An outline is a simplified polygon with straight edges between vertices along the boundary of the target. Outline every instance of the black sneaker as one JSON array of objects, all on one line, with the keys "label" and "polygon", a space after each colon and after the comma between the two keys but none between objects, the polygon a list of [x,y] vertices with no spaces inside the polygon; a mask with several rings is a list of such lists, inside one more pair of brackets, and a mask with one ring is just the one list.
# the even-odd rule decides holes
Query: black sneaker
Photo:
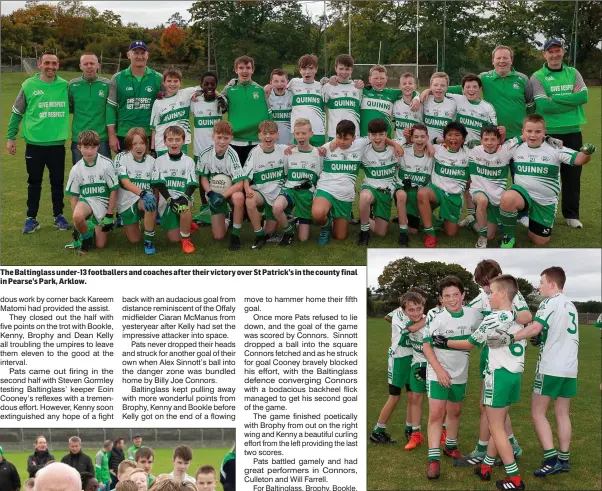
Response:
[{"label": "black sneaker", "polygon": [[230,238],[229,251],[235,251],[239,250],[241,246],[240,237],[237,235],[232,235],[231,233]]},{"label": "black sneaker", "polygon": [[407,233],[402,233],[400,232],[398,241],[398,245],[399,245],[403,247],[409,247],[409,234]]},{"label": "black sneaker", "polygon": [[370,436],[370,440],[374,443],[379,444],[395,444],[396,442],[397,441],[391,439],[390,435],[384,432],[378,432],[380,433],[372,432]]},{"label": "black sneaker", "polygon": [[405,437],[407,442],[409,442],[410,439],[412,434],[412,430],[410,429],[405,429],[404,432]]},{"label": "black sneaker", "polygon": [[504,480],[496,480],[496,488],[501,491],[509,491],[516,490],[521,491],[525,490],[525,486],[523,481],[521,480],[518,486],[513,483],[508,477]]},{"label": "black sneaker", "polygon": [[265,235],[260,235],[262,236],[256,236],[254,240],[254,242],[252,246],[252,249],[261,249],[266,243],[266,239]]},{"label": "black sneaker", "polygon": [[368,231],[360,231],[359,237],[358,240],[358,245],[361,246],[367,246],[369,245],[370,237],[370,232]]},{"label": "black sneaker", "polygon": [[79,254],[87,254],[89,251],[92,245],[92,237],[87,237],[89,238],[84,239],[81,241],[81,245],[78,251]]},{"label": "black sneaker", "polygon": [[293,242],[294,236],[295,235],[289,234],[284,234],[282,238],[279,243],[280,246],[289,246]]}]

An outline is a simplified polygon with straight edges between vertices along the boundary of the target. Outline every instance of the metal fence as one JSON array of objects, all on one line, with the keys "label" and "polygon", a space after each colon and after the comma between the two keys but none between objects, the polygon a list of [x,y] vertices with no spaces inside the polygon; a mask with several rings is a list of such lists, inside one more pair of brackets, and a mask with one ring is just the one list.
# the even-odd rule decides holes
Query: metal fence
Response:
[{"label": "metal fence", "polygon": [[121,437],[125,439],[127,447],[135,435],[142,435],[143,444],[152,448],[169,448],[184,444],[197,448],[219,448],[230,447],[235,441],[236,432],[234,428],[215,429],[209,428],[98,428],[0,428],[0,445],[4,451],[19,452],[32,451],[36,437],[43,435],[47,440],[49,451],[66,451],[69,447],[68,441],[70,437],[77,436],[81,438],[83,448],[88,449],[101,448],[105,440],[114,440]]}]

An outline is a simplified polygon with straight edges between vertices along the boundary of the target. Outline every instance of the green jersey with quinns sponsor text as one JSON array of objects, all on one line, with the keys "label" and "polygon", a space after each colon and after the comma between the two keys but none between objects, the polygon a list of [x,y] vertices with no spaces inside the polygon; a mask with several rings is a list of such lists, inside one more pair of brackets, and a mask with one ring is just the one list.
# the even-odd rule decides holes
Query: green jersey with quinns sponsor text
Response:
[{"label": "green jersey with quinns sponsor text", "polygon": [[365,173],[362,185],[377,189],[387,189],[392,191],[396,173],[399,166],[399,158],[395,156],[395,151],[392,147],[387,145],[382,151],[375,150],[373,146],[369,145],[366,149],[362,161],[362,167]]},{"label": "green jersey with quinns sponsor text", "polygon": [[360,136],[368,136],[368,124],[374,119],[379,118],[384,119],[387,123],[387,133],[391,135],[392,125],[392,121],[393,105],[395,101],[401,97],[401,91],[398,89],[385,88],[379,91],[374,88],[364,88],[362,92],[360,111]]},{"label": "green jersey with quinns sponsor text", "polygon": [[[115,158],[114,164],[117,172],[118,179],[128,179],[135,185],[144,191],[153,192],[151,187],[152,179],[155,163],[155,159],[149,155],[145,155],[141,161],[136,160],[131,152],[120,152]],[[132,192],[120,187],[117,198],[117,212],[122,213],[135,204],[141,198]]]},{"label": "green jersey with quinns sponsor text", "polygon": [[404,145],[404,154],[401,159],[395,182],[396,186],[403,188],[404,186],[403,180],[410,180],[413,188],[425,187],[429,182],[431,178],[433,167],[433,157],[428,157],[425,152],[423,155],[416,155],[413,145]]},{"label": "green jersey with quinns sponsor text", "polygon": [[248,157],[243,170],[249,180],[253,182],[253,188],[259,191],[269,205],[272,206],[280,193],[286,173],[287,161],[288,157],[283,153],[287,146],[276,144],[272,152],[265,152],[259,145],[252,149]]},{"label": "green jersey with quinns sponsor text", "polygon": [[85,162],[83,158],[76,163],[72,168],[70,172],[66,189],[66,194],[70,196],[79,196],[79,201],[83,201],[89,205],[95,218],[99,222],[106,216],[111,192],[117,190],[119,186],[118,180],[111,160],[97,153],[94,164],[90,165]]},{"label": "green jersey with quinns sponsor text", "polygon": [[307,184],[311,185],[310,191],[314,190],[322,170],[322,158],[318,153],[317,148],[313,147],[311,151],[302,151],[296,147],[291,150],[291,154],[288,158],[288,165],[285,183],[283,187],[288,189],[293,188]]},{"label": "green jersey with quinns sponsor text", "polygon": [[495,110],[492,104],[483,100],[473,101],[468,99],[466,96],[447,93],[446,97],[452,98],[456,103],[456,121],[464,125],[468,133],[465,141],[468,142],[475,140],[481,141],[481,130],[483,126],[490,125],[497,125],[497,119]]},{"label": "green jersey with quinns sponsor text", "polygon": [[356,132],[356,136],[360,136],[360,102],[362,97],[362,93],[361,89],[357,89],[352,81],[347,82],[338,82],[336,86],[328,83],[323,86],[323,93],[324,101],[328,109],[328,138],[333,140],[336,136],[336,125],[342,120],[350,120],[355,124]]},{"label": "green jersey with quinns sponsor text", "polygon": [[[394,135],[396,140],[400,142],[401,146],[407,143],[404,135],[404,131],[406,128],[410,128],[416,123],[423,121],[423,114],[422,103],[419,107],[417,111],[412,111],[409,104],[402,98],[394,102],[393,109],[393,115],[395,130]],[[418,95],[415,90],[413,96]]]},{"label": "green jersey with quinns sponsor text", "polygon": [[80,133],[87,130],[95,130],[99,135],[101,141],[108,141],[108,135],[106,125],[106,105],[109,92],[110,80],[106,78],[96,76],[91,79],[87,79],[82,76],[70,80],[68,87],[69,93],[69,102],[70,112],[73,113],[72,130],[72,141],[76,142],[79,134]]},{"label": "green jersey with quinns sponsor text", "polygon": [[142,127],[148,136],[151,136],[150,123],[153,104],[162,84],[162,75],[154,70],[147,67],[143,77],[136,77],[132,74],[131,67],[114,74],[111,80],[107,102],[106,124],[116,126],[116,134],[123,138],[132,127]]},{"label": "green jersey with quinns sponsor text", "polygon": [[432,183],[443,191],[449,194],[460,194],[464,192],[469,178],[469,156],[462,146],[458,151],[452,151],[444,144],[435,145],[434,166],[434,171],[432,175]]},{"label": "green jersey with quinns sponsor text", "polygon": [[317,81],[308,84],[301,78],[294,78],[289,81],[288,89],[292,94],[291,128],[294,128],[294,124],[297,119],[302,118],[308,119],[311,123],[314,135],[325,135],[325,118],[323,92],[323,86]]},{"label": "green jersey with quinns sponsor text", "polygon": [[292,94],[289,90],[285,90],[283,95],[277,95],[273,89],[272,90],[266,102],[272,113],[273,120],[277,123],[279,134],[277,143],[289,145],[293,140],[291,123],[292,101]]},{"label": "green jersey with quinns sponsor text", "polygon": [[[195,171],[195,164],[192,158],[184,154],[179,158],[175,158],[168,153],[156,158],[152,179],[152,183],[161,183],[165,184],[170,196],[175,199],[185,194],[186,189],[190,186],[198,187]],[[165,198],[160,193],[158,208],[159,215],[163,215],[167,205]]]},{"label": "green jersey with quinns sponsor text", "polygon": [[167,147],[164,142],[164,134],[166,129],[171,126],[177,126],[183,129],[185,133],[185,145],[191,142],[190,120],[190,112],[191,98],[195,91],[200,90],[197,86],[179,90],[176,94],[170,96],[166,96],[162,99],[158,99],[153,103],[150,124],[151,130],[155,130],[155,135],[154,148],[157,152],[162,151],[166,151]]},{"label": "green jersey with quinns sponsor text", "polygon": [[217,98],[210,101],[206,101],[202,93],[196,101],[191,102],[190,111],[193,117],[194,125],[194,143],[193,156],[198,157],[202,151],[213,144],[212,139],[213,127],[216,122],[222,119],[222,114]]},{"label": "green jersey with quinns sponsor text", "polygon": [[431,94],[423,104],[423,123],[427,126],[430,140],[440,137],[443,138],[443,130],[447,124],[455,120],[457,107],[455,101],[450,97],[445,96],[441,101],[436,101]]},{"label": "green jersey with quinns sponsor text", "polygon": [[561,164],[573,165],[578,152],[569,148],[556,149],[545,142],[540,146],[532,148],[525,143],[520,145],[514,154],[514,164],[515,176],[514,183],[524,188],[532,199],[541,205],[557,204],[560,191],[560,168]]}]

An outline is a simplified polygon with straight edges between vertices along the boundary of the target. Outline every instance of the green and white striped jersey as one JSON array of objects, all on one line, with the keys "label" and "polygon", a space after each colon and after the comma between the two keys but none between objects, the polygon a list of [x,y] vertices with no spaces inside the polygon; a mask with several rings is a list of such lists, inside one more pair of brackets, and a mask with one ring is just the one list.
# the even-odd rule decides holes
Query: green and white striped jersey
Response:
[{"label": "green and white striped jersey", "polygon": [[283,188],[294,188],[309,182],[312,185],[311,190],[313,192],[317,183],[322,170],[322,157],[318,154],[318,150],[314,146],[310,152],[301,151],[296,147],[292,149],[291,154],[288,158],[288,163],[286,177]]},{"label": "green and white striped jersey", "polygon": [[510,161],[521,142],[520,138],[512,138],[497,147],[496,151],[492,153],[487,152],[481,144],[472,149],[468,149],[471,184],[470,188],[471,196],[478,191],[486,193],[491,204],[499,206],[502,195],[506,189]]},{"label": "green and white striped jersey", "polygon": [[[152,193],[152,176],[155,164],[155,159],[149,155],[145,155],[142,161],[136,160],[131,152],[121,152],[115,156],[114,165],[117,173],[118,179],[128,179],[141,189]],[[121,187],[118,189],[117,202],[117,212],[122,213],[131,207],[140,199],[139,196]]]},{"label": "green and white striped jersey", "polygon": [[395,312],[392,318],[392,333],[390,355],[394,358],[399,358],[413,355],[412,354],[412,348],[408,337],[410,333],[406,328],[413,323],[410,320],[400,307]]},{"label": "green and white striped jersey", "polygon": [[404,188],[403,181],[408,178],[412,183],[412,187],[417,188],[426,186],[431,178],[434,162],[432,157],[429,157],[425,154],[417,156],[412,145],[404,145],[404,154],[401,158],[395,184],[399,187]]},{"label": "green and white striped jersey", "polygon": [[333,151],[330,151],[330,142],[323,146],[327,151],[323,161],[323,169],[317,184],[317,189],[325,191],[340,201],[351,202],[355,201],[355,185],[366,147],[370,144],[368,138],[357,138],[348,149],[342,149],[338,147]]},{"label": "green and white striped jersey", "polygon": [[196,173],[202,177],[206,177],[210,180],[214,176],[218,174],[224,174],[228,176],[232,179],[233,184],[247,178],[243,171],[238,155],[230,146],[223,155],[219,156],[216,154],[213,144],[200,154],[196,167]]},{"label": "green and white striped jersey", "polygon": [[190,122],[190,110],[191,98],[194,92],[201,89],[198,87],[192,87],[179,90],[177,93],[171,96],[166,96],[162,99],[156,99],[153,104],[150,125],[151,130],[155,130],[155,150],[158,152],[167,150],[164,140],[164,132],[170,126],[177,126],[181,128],[185,131],[185,145],[191,142]]},{"label": "green and white striped jersey", "polygon": [[[167,153],[156,159],[152,179],[152,183],[162,183],[166,186],[170,196],[175,199],[183,195],[189,186],[193,186],[198,187],[195,172],[195,164],[192,158],[186,155],[182,155],[179,159],[175,159]],[[160,194],[158,206],[159,215],[163,215],[167,205],[167,200]]]},{"label": "green and white striped jersey", "polygon": [[462,147],[456,152],[449,150],[445,144],[439,144],[435,146],[434,165],[434,171],[432,175],[432,183],[440,189],[449,194],[460,194],[464,192],[469,178],[469,157],[465,149]]},{"label": "green and white striped jersey", "polygon": [[284,180],[287,170],[288,157],[283,153],[287,146],[276,144],[274,150],[269,153],[265,152],[259,145],[252,149],[246,161],[243,171],[249,180],[253,181],[253,188],[260,192],[268,204],[272,206],[281,191]]},{"label": "green and white striped jersey", "polygon": [[472,101],[463,95],[453,94],[448,92],[446,96],[452,98],[456,103],[456,121],[464,125],[468,133],[465,141],[481,140],[481,128],[489,123],[497,126],[497,118],[495,110],[492,104],[483,100],[476,101]]},{"label": "green and white striped jersey", "polygon": [[[476,330],[483,318],[479,312],[468,307],[463,307],[461,312],[451,312],[445,309],[428,321],[424,329],[424,343],[433,344],[433,336],[441,335],[451,340],[466,340]],[[467,382],[468,375],[469,351],[437,348],[433,347],[434,352],[443,368],[450,374],[452,384],[463,384]],[[427,381],[437,381],[437,375],[429,363],[427,370]]]},{"label": "green and white striped jersey", "polygon": [[218,105],[217,98],[211,101],[205,101],[204,95],[200,95],[196,102],[191,102],[190,111],[193,117],[194,127],[194,141],[193,156],[198,157],[202,151],[213,144],[212,137],[214,124],[218,121],[222,119],[222,113]]},{"label": "green and white striped jersey", "polygon": [[83,158],[76,163],[72,168],[70,172],[66,189],[66,194],[72,196],[79,196],[79,200],[87,203],[90,207],[95,218],[99,222],[106,216],[111,192],[117,190],[119,186],[118,180],[111,160],[98,153],[93,165],[88,165]]},{"label": "green and white striped jersey", "polygon": [[391,131],[392,125],[393,103],[402,96],[399,89],[385,88],[379,91],[374,88],[364,88],[362,92],[360,111],[360,136],[368,136],[368,124],[374,119],[381,118],[387,122],[388,130],[388,135]]},{"label": "green and white striped jersey", "polygon": [[579,340],[578,323],[579,319],[577,311],[574,305],[564,293],[559,293],[542,301],[534,318],[534,322],[538,322],[543,325],[542,338],[536,371],[537,373],[559,377],[576,378],[578,371],[578,354]]},{"label": "green and white striped jersey", "polygon": [[353,81],[344,83],[338,82],[337,86],[328,83],[323,86],[323,94],[324,102],[328,110],[328,138],[336,138],[336,125],[342,120],[350,120],[355,124],[356,130],[356,136],[360,136],[360,105],[362,97],[362,90],[355,88]]},{"label": "green and white striped jersey", "polygon": [[[507,333],[514,334],[523,328],[515,320],[515,313],[512,311],[495,311],[486,316],[478,328],[468,339],[473,345],[482,346],[486,344],[487,338],[489,334],[495,334],[496,329]],[[488,350],[487,371],[490,372],[497,369],[504,368],[513,373],[522,373],[524,370],[524,363],[526,340],[520,340],[510,345]]]},{"label": "green and white striped jersey", "polygon": [[304,82],[302,78],[294,78],[289,82],[288,89],[292,94],[291,128],[294,128],[294,124],[297,119],[302,118],[308,119],[311,123],[314,135],[325,135],[325,118],[323,92],[323,88],[320,82],[316,81],[309,83]]},{"label": "green and white striped jersey", "polygon": [[292,92],[289,90],[285,90],[283,95],[277,95],[273,89],[272,90],[267,100],[268,107],[271,111],[273,120],[278,124],[279,135],[277,143],[280,144],[290,145],[292,143],[293,139],[291,123],[292,101]]},{"label": "green and white striped jersey", "polygon": [[422,103],[416,112],[410,111],[410,106],[402,99],[398,99],[393,106],[393,116],[395,128],[395,139],[399,141],[401,145],[405,145],[407,142],[403,133],[404,129],[412,127],[415,123],[423,121],[423,110]]},{"label": "green and white striped jersey", "polygon": [[561,164],[573,165],[578,152],[567,147],[557,150],[545,142],[540,146],[532,148],[523,142],[514,153],[515,184],[519,185],[525,189],[533,200],[541,205],[557,204],[560,191],[560,168]]},{"label": "green and white striped jersey", "polygon": [[371,187],[375,189],[386,189],[392,192],[394,185],[395,178],[399,165],[399,158],[395,156],[395,151],[393,147],[386,145],[385,149],[381,151],[374,150],[373,145],[369,145],[365,151],[362,160],[362,167],[365,173],[362,185]]},{"label": "green and white striped jersey", "polygon": [[[467,303],[467,307],[473,308],[481,313],[485,317],[495,310],[490,305],[489,297],[490,295],[482,289],[480,289],[480,294],[471,301]],[[512,302],[513,310],[516,313],[530,309],[523,296],[518,290]]]},{"label": "green and white striped jersey", "polygon": [[443,100],[439,102],[435,101],[434,97],[431,94],[422,105],[423,113],[423,123],[427,126],[430,140],[439,137],[443,138],[443,130],[447,124],[455,120],[457,108],[455,100],[450,97],[444,96]]}]

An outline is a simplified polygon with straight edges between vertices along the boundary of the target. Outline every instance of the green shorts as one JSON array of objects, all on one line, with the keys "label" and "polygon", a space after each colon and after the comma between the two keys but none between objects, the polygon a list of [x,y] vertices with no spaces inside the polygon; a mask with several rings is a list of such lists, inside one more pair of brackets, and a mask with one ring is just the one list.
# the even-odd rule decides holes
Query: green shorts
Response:
[{"label": "green shorts", "polygon": [[414,375],[415,371],[418,367],[426,367],[428,363],[416,363],[411,366],[409,381],[410,388],[412,392],[421,393],[426,393],[426,380],[419,381]]},{"label": "green shorts", "polygon": [[536,372],[532,391],[537,394],[551,397],[553,400],[559,397],[568,398],[573,398],[577,393],[577,378],[558,377],[554,376],[541,374]]},{"label": "green shorts", "polygon": [[326,199],[330,202],[331,206],[331,210],[333,218],[338,219],[344,219],[348,221],[350,219],[352,210],[353,202],[348,202],[339,200],[335,198],[329,193],[325,191],[321,190],[316,190],[315,198],[321,197]]},{"label": "green shorts", "polygon": [[228,215],[230,210],[229,205],[229,199],[226,199],[222,204],[215,208],[210,206],[210,210],[211,216],[220,215],[218,214]]},{"label": "green shorts", "polygon": [[427,392],[429,399],[446,400],[452,402],[462,402],[464,398],[466,389],[466,383],[462,384],[452,384],[449,388],[445,388],[436,381],[426,381]]},{"label": "green shorts", "polygon": [[276,220],[274,215],[272,206],[268,204],[266,200],[264,195],[259,191],[255,189],[252,191],[259,193],[262,197],[264,203],[260,211],[264,211],[264,218],[267,220],[271,220],[275,221]]},{"label": "green shorts", "polygon": [[371,187],[372,186],[362,185],[359,192],[366,190],[370,191],[374,199],[374,201],[371,206],[374,216],[388,222],[391,217],[391,209],[392,199],[390,189],[382,190]]},{"label": "green shorts", "polygon": [[145,212],[139,209],[138,206],[139,201],[136,201],[131,207],[124,211],[119,214],[122,220],[122,224],[125,226],[131,225],[139,223],[144,217]]},{"label": "green shorts", "polygon": [[492,204],[489,196],[485,192],[477,189],[474,193],[471,193],[471,197],[474,197],[478,193],[484,194],[488,198],[487,213],[487,221],[494,224],[498,225],[501,223],[501,219],[500,215],[499,206],[494,205]]},{"label": "green shorts", "polygon": [[521,382],[522,373],[513,373],[504,368],[499,368],[490,372],[489,370],[485,373],[483,395],[482,401],[483,405],[495,408],[503,408],[508,406],[512,403],[519,402],[520,398]]},{"label": "green shorts", "polygon": [[[184,144],[181,148],[182,153],[185,155],[187,155],[188,151],[188,144]],[[157,157],[159,157],[168,153],[168,150],[159,150],[161,151],[157,151]],[[195,163],[195,165],[199,157],[196,157]]]},{"label": "green shorts", "polygon": [[301,219],[308,220],[312,219],[311,209],[313,200],[313,192],[309,189],[304,189],[284,188],[280,194],[286,197],[290,208],[295,210],[295,216]]},{"label": "green shorts", "polygon": [[412,357],[413,355],[395,358],[389,355],[388,362],[388,383],[391,385],[402,388],[410,383],[410,373]]},{"label": "green shorts", "polygon": [[166,207],[164,212],[160,219],[160,226],[164,231],[168,231],[177,228],[179,228],[180,224],[180,216],[172,211],[169,207]]},{"label": "green shorts", "polygon": [[439,217],[441,218],[457,224],[459,220],[463,203],[462,194],[448,194],[436,186],[432,183],[430,183],[426,186],[434,191],[436,198],[435,206],[431,207],[434,209],[440,206]]},{"label": "green shorts", "polygon": [[487,365],[489,348],[485,343],[485,345],[482,349],[480,354],[479,371],[479,377],[484,380],[485,375],[484,373],[487,368]]},{"label": "green shorts", "polygon": [[517,192],[524,198],[528,212],[529,220],[536,222],[542,226],[549,229],[553,228],[558,204],[544,205],[539,204],[529,196],[528,192],[522,187],[519,185],[513,184],[508,188]]}]

